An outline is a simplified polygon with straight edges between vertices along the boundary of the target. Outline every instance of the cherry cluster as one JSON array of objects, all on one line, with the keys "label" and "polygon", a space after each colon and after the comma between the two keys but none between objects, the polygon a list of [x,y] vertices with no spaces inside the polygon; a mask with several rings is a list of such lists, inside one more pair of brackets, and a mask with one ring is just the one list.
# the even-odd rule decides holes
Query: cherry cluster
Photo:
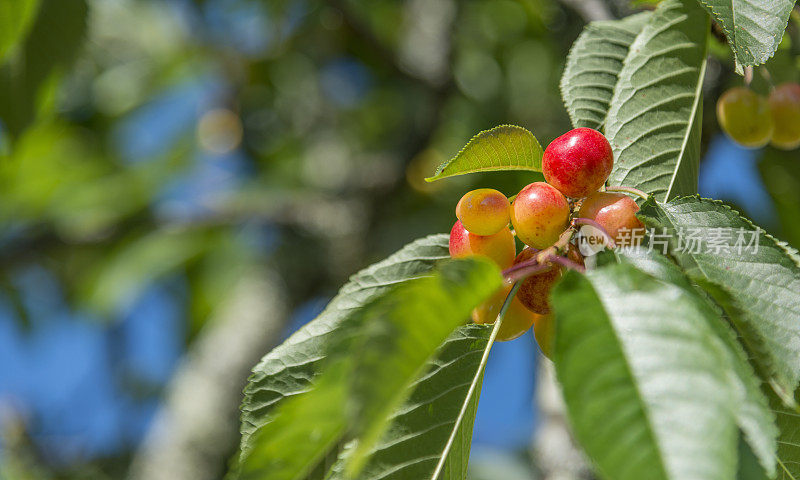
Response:
[{"label": "cherry cluster", "polygon": [[[607,139],[598,131],[588,128],[577,128],[555,139],[545,150],[541,166],[546,182],[535,182],[526,186],[510,201],[503,193],[487,187],[467,192],[456,205],[457,220],[450,233],[449,250],[453,258],[482,254],[491,259],[503,270],[507,283],[493,297],[472,312],[473,322],[481,324],[494,322],[515,281],[522,282],[505,315],[496,339],[503,341],[519,337],[532,326],[542,351],[549,355],[552,329],[552,310],[549,293],[566,268],[584,269],[584,258],[575,244],[574,233],[579,225],[590,225],[602,232],[609,247],[624,233],[644,229],[635,213],[640,209],[633,199],[622,193],[601,191],[613,167],[613,152]],[[515,236],[527,246],[517,255]]]},{"label": "cherry cluster", "polygon": [[767,99],[746,87],[737,87],[727,90],[719,99],[717,105],[717,116],[721,127],[729,137],[744,147],[753,148],[764,147],[768,142],[780,149],[790,150],[800,146],[800,85],[793,83],[786,83],[778,86],[772,90]]}]

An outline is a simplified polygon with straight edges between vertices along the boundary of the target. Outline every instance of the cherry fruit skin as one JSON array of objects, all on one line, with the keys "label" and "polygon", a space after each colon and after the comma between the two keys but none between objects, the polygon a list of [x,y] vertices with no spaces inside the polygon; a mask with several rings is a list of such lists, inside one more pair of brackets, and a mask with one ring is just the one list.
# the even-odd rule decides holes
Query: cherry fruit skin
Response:
[{"label": "cherry fruit skin", "polygon": [[[550,299],[550,294],[555,283],[559,280],[563,272],[563,267],[560,265],[552,265],[547,269],[523,279],[517,294],[517,297],[526,308],[535,313],[541,315],[549,314],[552,310]],[[523,250],[514,260],[515,265],[535,258],[540,250],[530,247]],[[584,266],[584,259],[575,246],[570,244],[568,249],[567,258],[579,265]]]},{"label": "cherry fruit skin", "polygon": [[506,196],[497,190],[486,188],[469,191],[461,198],[456,207],[456,216],[469,232],[479,235],[492,235],[497,233],[507,226],[510,220],[509,215],[510,204]]},{"label": "cherry fruit skin", "polygon": [[577,198],[582,198],[598,190],[604,183],[612,171],[613,163],[613,154],[611,146],[603,134],[593,129],[587,128],[576,128],[562,135],[551,142],[545,150],[542,163],[542,171],[547,182],[568,197]]},{"label": "cherry fruit skin", "polygon": [[639,211],[639,207],[632,198],[622,193],[596,192],[584,200],[578,213],[578,217],[591,219],[600,224],[617,244],[635,245],[639,243],[644,233],[644,224],[634,215]]},{"label": "cherry fruit skin", "polygon": [[[505,314],[497,335],[496,340],[501,341],[508,341],[517,338],[525,333],[534,323],[538,316],[528,310],[522,305],[517,297],[513,298],[509,307]],[[502,288],[488,300],[472,311],[472,318],[475,324],[485,324],[494,323],[511,288],[509,284]]]},{"label": "cherry fruit skin", "polygon": [[800,85],[793,83],[786,83],[778,86],[771,93],[768,100],[769,105],[774,127],[771,139],[771,144],[776,147],[781,149],[790,150],[800,146]]},{"label": "cherry fruit skin", "polygon": [[768,101],[748,88],[736,87],[728,90],[720,97],[717,103],[717,117],[722,130],[734,141],[747,148],[757,148],[762,147],[770,141],[774,127]]},{"label": "cherry fruit skin", "polygon": [[449,252],[452,258],[458,258],[473,255],[483,255],[493,260],[500,269],[506,269],[512,264],[516,254],[516,247],[513,235],[508,227],[505,227],[498,232],[492,235],[483,236],[470,233],[459,220],[455,222],[451,230],[449,242]]},{"label": "cherry fruit skin", "polygon": [[521,190],[514,201],[511,208],[511,220],[517,235],[525,244],[537,248],[542,249],[553,244],[568,225],[570,212],[570,206],[566,199],[556,188],[543,182],[535,182],[528,185]]},{"label": "cherry fruit skin", "polygon": [[[551,265],[548,269],[525,278],[522,282],[518,291],[517,296],[522,304],[532,312],[543,315],[551,312],[550,297],[550,292],[555,284],[561,276],[561,270],[559,266]],[[526,248],[514,259],[514,265],[534,258],[540,251],[535,248]]]}]

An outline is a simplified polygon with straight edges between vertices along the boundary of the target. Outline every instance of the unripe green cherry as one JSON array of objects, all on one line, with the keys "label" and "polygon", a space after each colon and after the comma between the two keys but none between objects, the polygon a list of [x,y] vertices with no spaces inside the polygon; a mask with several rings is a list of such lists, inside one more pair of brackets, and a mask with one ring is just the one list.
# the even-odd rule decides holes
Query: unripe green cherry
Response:
[{"label": "unripe green cherry", "polygon": [[591,219],[600,224],[617,244],[630,246],[639,244],[644,234],[644,226],[635,214],[639,211],[639,207],[632,198],[622,193],[596,192],[584,200],[578,213],[578,217]]},{"label": "unripe green cherry", "polygon": [[773,121],[770,112],[769,104],[765,98],[757,94],[748,88],[736,87],[728,90],[720,97],[717,103],[717,115],[719,124],[725,133],[733,140],[744,147],[753,148],[762,147],[769,142],[773,132]]},{"label": "unripe green cherry", "polygon": [[510,204],[506,196],[502,193],[496,190],[488,188],[483,188],[469,191],[461,198],[456,207],[456,216],[469,232],[479,235],[491,235],[500,231],[508,225]]},{"label": "unripe green cherry", "polygon": [[553,244],[568,225],[570,212],[570,207],[565,197],[554,187],[544,182],[536,182],[528,185],[521,190],[514,201],[511,208],[511,220],[517,235],[525,244],[537,248],[542,249]]},{"label": "unripe green cherry", "polygon": [[[499,341],[506,341],[514,339],[524,334],[534,323],[538,316],[525,308],[520,302],[517,297],[514,297],[505,314],[496,339]],[[511,288],[509,284],[502,288],[488,300],[473,310],[472,317],[474,323],[481,324],[494,323]]]},{"label": "unripe green cherry", "polygon": [[775,88],[771,93],[769,97],[769,105],[773,122],[774,128],[771,139],[771,144],[776,147],[781,149],[790,150],[800,146],[800,85],[793,83],[785,83]]},{"label": "unripe green cherry", "polygon": [[459,220],[455,222],[450,234],[449,247],[450,257],[457,258],[473,255],[483,255],[493,260],[500,269],[505,269],[512,265],[516,252],[516,247],[513,235],[507,226],[492,235],[483,236],[470,233]]}]

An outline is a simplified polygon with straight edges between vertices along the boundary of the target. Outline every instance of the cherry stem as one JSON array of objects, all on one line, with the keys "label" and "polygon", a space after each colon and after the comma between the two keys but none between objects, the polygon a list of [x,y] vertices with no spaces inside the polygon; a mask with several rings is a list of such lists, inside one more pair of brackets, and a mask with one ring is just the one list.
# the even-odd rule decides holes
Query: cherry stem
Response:
[{"label": "cherry stem", "polygon": [[751,66],[746,66],[748,67],[744,67],[744,82],[747,87],[749,87],[752,81],[753,77],[753,67]]},{"label": "cherry stem", "polygon": [[[520,283],[516,282],[512,287],[503,304],[495,321],[496,325],[491,335],[496,336],[495,332],[499,330],[499,326],[502,322],[505,314],[510,306],[513,299],[520,287]],[[492,337],[492,342],[494,339]]]},{"label": "cherry stem", "polygon": [[632,187],[618,186],[611,186],[606,188],[606,191],[611,192],[620,192],[629,193],[640,197],[645,200],[649,199],[649,195],[643,191]]},{"label": "cherry stem", "polygon": [[543,259],[536,258],[522,262],[507,269],[502,272],[503,276],[507,282],[513,282],[521,280],[527,277],[544,271],[553,267],[552,263],[557,263],[564,267],[584,273],[585,267],[565,257],[558,255],[552,254]]},{"label": "cherry stem", "polygon": [[764,79],[768,84],[770,88],[770,90],[774,90],[775,86],[773,82],[772,77],[769,71],[764,65],[760,66],[759,71]]},{"label": "cherry stem", "polygon": [[503,271],[502,274],[507,282],[514,282],[549,269],[553,266],[543,263],[539,263],[537,259],[532,259],[527,261],[517,264]]},{"label": "cherry stem", "polygon": [[585,267],[565,257],[556,255],[551,258],[550,257],[550,261],[561,264],[563,266],[570,269],[575,270],[581,273],[585,273],[586,270]]},{"label": "cherry stem", "polygon": [[576,229],[571,225],[565,231],[561,233],[557,241],[553,245],[542,250],[535,256],[535,261],[541,264],[547,263],[549,258],[557,255],[565,251],[572,238],[576,232]]},{"label": "cherry stem", "polygon": [[602,233],[604,242],[606,246],[612,249],[616,248],[616,245],[614,241],[604,228],[603,226],[593,220],[586,218],[576,218],[571,222],[575,225],[585,225],[590,226],[598,230]]},{"label": "cherry stem", "polygon": [[549,257],[564,252],[576,232],[576,231],[571,224],[565,231],[561,233],[558,240],[551,246],[541,251],[536,257],[539,262],[542,263],[546,262]]}]

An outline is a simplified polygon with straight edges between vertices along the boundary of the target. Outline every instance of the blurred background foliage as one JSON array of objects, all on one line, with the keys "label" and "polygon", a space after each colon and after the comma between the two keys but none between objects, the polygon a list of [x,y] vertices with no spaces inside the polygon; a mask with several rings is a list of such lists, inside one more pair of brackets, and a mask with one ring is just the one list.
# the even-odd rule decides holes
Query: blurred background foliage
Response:
[{"label": "blurred background foliage", "polygon": [[[537,0],[0,0],[0,440],[0,479],[220,478],[238,440],[236,410],[248,369],[292,329],[314,317],[349,275],[417,237],[450,230],[455,202],[469,187],[492,186],[511,194],[538,177],[529,173],[493,173],[428,184],[422,180],[478,131],[508,122],[531,129],[544,145],[570,127],[558,93],[558,81],[568,49],[592,13],[577,1]],[[701,194],[730,201],[774,234],[800,247],[800,159],[797,152],[741,150],[718,133],[713,106],[719,93],[738,83],[727,47],[710,35],[712,58],[707,76]],[[536,351],[531,340],[499,347],[489,367],[474,440],[513,454],[517,463],[499,461],[495,451],[475,449],[493,468],[508,468],[507,478],[529,478],[529,446],[535,419],[532,404]],[[768,65],[774,82],[797,80],[798,25],[796,17],[775,59]],[[648,2],[585,2],[607,17],[621,17]],[[758,73],[753,87],[766,91],[768,84]],[[497,407],[513,397],[514,409]]]}]

